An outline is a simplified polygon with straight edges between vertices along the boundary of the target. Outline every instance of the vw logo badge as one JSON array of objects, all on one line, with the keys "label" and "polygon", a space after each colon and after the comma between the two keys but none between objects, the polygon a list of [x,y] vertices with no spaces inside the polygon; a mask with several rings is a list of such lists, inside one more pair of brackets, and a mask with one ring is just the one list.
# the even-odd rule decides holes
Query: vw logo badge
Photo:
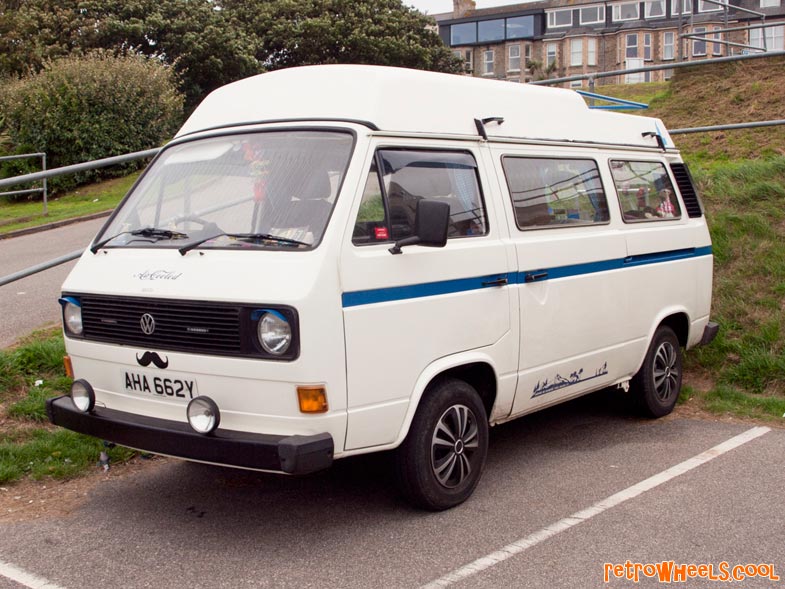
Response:
[{"label": "vw logo badge", "polygon": [[151,335],[155,330],[155,319],[150,313],[146,313],[141,316],[140,322],[140,326],[143,333],[147,335]]}]

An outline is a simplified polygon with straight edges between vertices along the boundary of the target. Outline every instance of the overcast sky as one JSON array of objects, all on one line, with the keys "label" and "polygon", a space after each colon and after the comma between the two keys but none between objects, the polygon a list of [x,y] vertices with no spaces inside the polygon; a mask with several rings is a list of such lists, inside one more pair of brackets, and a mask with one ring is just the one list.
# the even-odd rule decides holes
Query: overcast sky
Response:
[{"label": "overcast sky", "polygon": [[[451,12],[453,7],[453,0],[404,0],[404,4],[413,6],[423,12],[430,14],[435,14],[447,12]],[[491,7],[522,3],[527,0],[476,0],[477,8],[487,8]]]}]

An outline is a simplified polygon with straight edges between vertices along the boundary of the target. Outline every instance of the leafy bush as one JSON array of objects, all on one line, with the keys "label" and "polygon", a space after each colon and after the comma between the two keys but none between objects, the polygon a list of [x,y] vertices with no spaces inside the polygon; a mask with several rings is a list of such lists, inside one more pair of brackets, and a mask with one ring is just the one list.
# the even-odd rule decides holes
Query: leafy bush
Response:
[{"label": "leafy bush", "polygon": [[[4,84],[0,89],[0,119],[5,123],[0,135],[6,134],[13,153],[46,152],[48,157],[48,167],[53,168],[152,148],[167,140],[177,129],[183,118],[183,96],[178,92],[174,72],[158,60],[131,53],[119,56],[106,52],[96,52],[86,56],[65,58],[47,62],[41,72]],[[62,191],[97,178],[125,174],[139,166],[138,161],[124,165],[55,178],[49,183],[53,191]],[[35,168],[37,162],[24,160],[7,166],[0,175],[12,176]]]}]

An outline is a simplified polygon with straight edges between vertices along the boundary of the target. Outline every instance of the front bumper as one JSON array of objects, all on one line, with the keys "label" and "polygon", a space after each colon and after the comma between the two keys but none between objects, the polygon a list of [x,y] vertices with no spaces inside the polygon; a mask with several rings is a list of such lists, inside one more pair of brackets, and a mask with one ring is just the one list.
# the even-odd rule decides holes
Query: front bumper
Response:
[{"label": "front bumper", "polygon": [[68,429],[139,450],[186,459],[249,469],[284,472],[290,474],[306,474],[327,468],[332,464],[334,447],[332,436],[327,433],[304,436],[283,436],[232,431],[218,429],[213,435],[207,436],[197,434],[185,423],[143,416],[97,407],[90,413],[84,413],[77,410],[68,395],[47,400],[47,414],[51,422]]}]

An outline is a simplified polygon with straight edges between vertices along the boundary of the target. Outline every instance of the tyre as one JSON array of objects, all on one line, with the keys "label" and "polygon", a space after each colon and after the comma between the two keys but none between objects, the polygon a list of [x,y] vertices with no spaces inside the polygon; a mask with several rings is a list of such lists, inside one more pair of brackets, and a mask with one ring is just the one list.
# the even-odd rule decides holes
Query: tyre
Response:
[{"label": "tyre", "polygon": [[672,328],[665,326],[660,326],[655,333],[641,368],[631,381],[631,388],[638,406],[643,414],[652,417],[661,417],[670,413],[673,409],[680,394],[682,379],[682,357],[678,339]]},{"label": "tyre", "polygon": [[488,438],[488,421],[484,406],[476,390],[466,382],[456,379],[444,379],[430,386],[424,395],[406,438],[395,454],[396,479],[403,495],[415,506],[435,511],[451,508],[463,502],[472,494],[480,479],[486,461]]}]

